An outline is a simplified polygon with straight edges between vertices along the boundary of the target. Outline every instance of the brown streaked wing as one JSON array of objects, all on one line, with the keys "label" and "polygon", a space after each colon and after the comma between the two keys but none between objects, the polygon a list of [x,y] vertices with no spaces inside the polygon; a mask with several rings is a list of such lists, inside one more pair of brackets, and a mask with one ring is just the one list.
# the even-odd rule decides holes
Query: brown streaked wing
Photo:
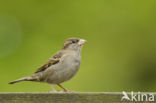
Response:
[{"label": "brown streaked wing", "polygon": [[52,65],[53,65],[57,64],[60,60],[61,56],[62,58],[62,54],[63,53],[59,52],[57,53],[51,58],[43,65],[39,68],[38,69],[35,73],[41,72],[45,70]]}]

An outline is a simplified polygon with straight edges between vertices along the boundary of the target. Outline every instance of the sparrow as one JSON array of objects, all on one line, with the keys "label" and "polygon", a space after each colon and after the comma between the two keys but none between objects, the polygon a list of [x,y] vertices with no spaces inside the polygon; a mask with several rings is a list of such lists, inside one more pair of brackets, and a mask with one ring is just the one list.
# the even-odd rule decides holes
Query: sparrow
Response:
[{"label": "sparrow", "polygon": [[80,66],[81,60],[81,50],[84,43],[85,45],[86,41],[86,40],[78,38],[68,38],[64,43],[62,49],[55,54],[50,58],[49,59],[46,63],[39,68],[37,70],[35,73],[29,76],[24,77],[14,81],[13,81],[8,84],[12,84],[23,81],[28,81],[41,82],[50,84],[50,88],[51,87],[53,92],[57,92],[53,86],[55,84],[62,88],[64,92],[65,92],[69,91],[60,84],[71,79],[77,72]]}]

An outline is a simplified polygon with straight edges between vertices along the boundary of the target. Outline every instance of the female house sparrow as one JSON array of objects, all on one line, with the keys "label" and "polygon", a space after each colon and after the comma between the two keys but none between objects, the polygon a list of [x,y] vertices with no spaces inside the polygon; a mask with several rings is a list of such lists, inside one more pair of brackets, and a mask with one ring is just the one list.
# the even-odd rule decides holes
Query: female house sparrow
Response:
[{"label": "female house sparrow", "polygon": [[67,92],[67,88],[66,90],[60,83],[64,82],[70,79],[75,75],[79,68],[81,60],[81,54],[80,56],[82,45],[87,41],[82,39],[76,38],[68,38],[64,43],[63,48],[59,51],[53,56],[42,66],[36,71],[33,75],[21,78],[17,80],[11,82],[8,84],[12,84],[23,81],[29,81],[42,82],[49,83],[51,86],[53,92],[55,92],[56,91],[53,86],[53,84],[56,84],[64,90],[64,92]]}]

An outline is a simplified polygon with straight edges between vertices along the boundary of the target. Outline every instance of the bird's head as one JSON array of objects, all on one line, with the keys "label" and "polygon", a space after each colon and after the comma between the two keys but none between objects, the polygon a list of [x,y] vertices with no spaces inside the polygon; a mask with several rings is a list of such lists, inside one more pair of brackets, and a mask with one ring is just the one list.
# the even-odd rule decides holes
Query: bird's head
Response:
[{"label": "bird's head", "polygon": [[86,43],[86,40],[78,38],[71,38],[67,39],[64,43],[63,48],[65,50],[77,50],[75,51],[80,50],[81,50],[82,45]]}]

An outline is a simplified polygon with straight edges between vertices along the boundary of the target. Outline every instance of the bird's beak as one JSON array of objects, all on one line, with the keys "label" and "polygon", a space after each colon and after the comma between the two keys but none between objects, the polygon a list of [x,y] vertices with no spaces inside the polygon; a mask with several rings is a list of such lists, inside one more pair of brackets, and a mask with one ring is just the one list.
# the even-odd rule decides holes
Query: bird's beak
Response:
[{"label": "bird's beak", "polygon": [[79,40],[78,45],[80,45],[80,46],[86,43],[86,40],[82,39],[80,39],[80,42]]}]

